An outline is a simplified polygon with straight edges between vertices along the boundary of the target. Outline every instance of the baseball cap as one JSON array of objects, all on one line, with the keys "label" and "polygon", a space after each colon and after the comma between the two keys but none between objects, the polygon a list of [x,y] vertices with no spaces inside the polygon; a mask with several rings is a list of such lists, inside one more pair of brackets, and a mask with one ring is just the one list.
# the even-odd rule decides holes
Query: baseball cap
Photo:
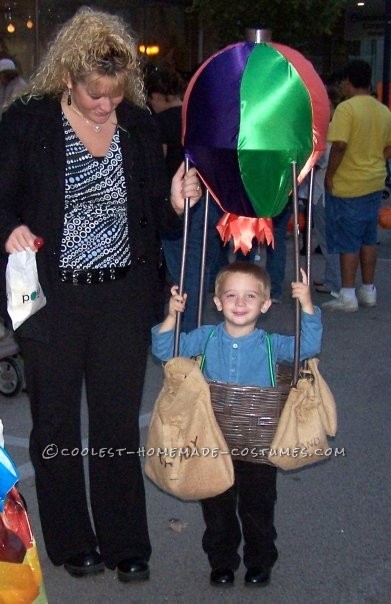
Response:
[{"label": "baseball cap", "polygon": [[11,59],[5,58],[1,59],[0,60],[0,72],[5,71],[15,71],[16,69],[16,67],[14,63]]}]

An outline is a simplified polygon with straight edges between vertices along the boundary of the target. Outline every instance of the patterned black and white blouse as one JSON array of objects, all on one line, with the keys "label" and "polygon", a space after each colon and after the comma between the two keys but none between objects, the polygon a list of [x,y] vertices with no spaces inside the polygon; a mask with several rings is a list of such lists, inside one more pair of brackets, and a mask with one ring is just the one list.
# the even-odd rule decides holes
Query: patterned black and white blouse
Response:
[{"label": "patterned black and white blouse", "polygon": [[127,207],[127,198],[118,127],[107,154],[102,158],[93,157],[76,135],[65,116],[63,115],[66,151],[65,192],[65,215],[60,258],[60,268],[77,269],[84,269],[127,266],[130,262],[130,250],[128,234]]}]

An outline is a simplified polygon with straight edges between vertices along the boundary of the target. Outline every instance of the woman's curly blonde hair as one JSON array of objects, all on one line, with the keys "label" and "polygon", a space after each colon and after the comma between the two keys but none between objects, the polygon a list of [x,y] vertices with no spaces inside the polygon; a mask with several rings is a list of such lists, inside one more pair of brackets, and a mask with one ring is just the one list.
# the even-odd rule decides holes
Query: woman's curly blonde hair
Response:
[{"label": "woman's curly blonde hair", "polygon": [[136,40],[125,23],[120,17],[101,11],[97,11],[87,7],[81,7],[74,16],[63,25],[52,42],[45,57],[35,73],[30,80],[30,87],[29,94],[34,97],[46,95],[56,96],[62,94],[66,89],[64,78],[70,77],[74,83],[84,80],[86,76],[92,72],[113,78],[114,82],[124,88],[124,97],[140,106],[145,106],[145,97],[142,73],[137,47]]}]

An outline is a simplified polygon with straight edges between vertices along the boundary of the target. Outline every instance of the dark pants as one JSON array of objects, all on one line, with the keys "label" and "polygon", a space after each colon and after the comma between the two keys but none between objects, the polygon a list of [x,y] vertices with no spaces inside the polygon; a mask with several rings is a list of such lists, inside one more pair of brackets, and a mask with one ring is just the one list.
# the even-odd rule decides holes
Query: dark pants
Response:
[{"label": "dark pants", "polygon": [[[24,359],[28,392],[31,404],[33,427],[30,440],[30,453],[36,476],[36,485],[41,523],[48,555],[54,564],[60,565],[68,558],[98,545],[106,565],[111,569],[125,557],[149,558],[151,551],[147,526],[144,486],[138,452],[139,440],[139,412],[147,354],[147,343],[142,318],[134,309],[137,301],[132,299],[131,274],[125,280],[93,285],[60,284],[55,296],[48,300],[48,311],[57,313],[58,319],[55,337],[47,344],[21,338],[20,342]],[[84,376],[88,405],[89,435],[89,455],[81,443],[80,403]],[[88,485],[94,527],[89,516],[87,491]],[[89,486],[86,480],[84,461],[89,467]]]},{"label": "dark pants", "polygon": [[243,535],[244,544],[243,551],[243,560],[246,567],[260,567],[265,570],[271,568],[277,559],[278,555],[274,542],[277,536],[274,524],[274,509],[276,498],[276,468],[265,464],[253,463],[241,461],[234,461],[235,483],[231,488],[221,495],[201,501],[204,518],[206,525],[202,543],[204,550],[207,554],[211,568],[230,568],[235,571],[239,566],[240,560],[238,549]]}]

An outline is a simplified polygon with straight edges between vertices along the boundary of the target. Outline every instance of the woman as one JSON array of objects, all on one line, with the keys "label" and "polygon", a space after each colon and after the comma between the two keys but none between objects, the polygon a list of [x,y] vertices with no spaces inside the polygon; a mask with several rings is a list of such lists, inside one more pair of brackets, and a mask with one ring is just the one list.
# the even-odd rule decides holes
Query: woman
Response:
[{"label": "woman", "polygon": [[[48,304],[16,331],[23,355],[33,423],[29,450],[35,470],[37,494],[43,533],[48,554],[54,564],[63,565],[71,575],[80,576],[116,568],[121,581],[149,578],[148,561],[151,551],[146,518],[144,489],[140,463],[138,417],[151,327],[156,321],[157,309],[161,307],[158,289],[158,232],[180,228],[185,196],[193,204],[200,198],[200,185],[194,168],[186,174],[182,164],[173,179],[170,197],[161,145],[153,121],[145,106],[135,41],[120,18],[83,7],[62,27],[31,82],[30,95],[13,103],[3,117],[0,133],[0,243],[7,254],[29,247],[37,251],[36,238],[43,237],[44,245],[37,255],[39,279]],[[85,381],[89,418],[89,448],[82,448],[80,432],[80,400],[83,377]],[[88,455],[92,526],[88,510],[83,460]]]}]

